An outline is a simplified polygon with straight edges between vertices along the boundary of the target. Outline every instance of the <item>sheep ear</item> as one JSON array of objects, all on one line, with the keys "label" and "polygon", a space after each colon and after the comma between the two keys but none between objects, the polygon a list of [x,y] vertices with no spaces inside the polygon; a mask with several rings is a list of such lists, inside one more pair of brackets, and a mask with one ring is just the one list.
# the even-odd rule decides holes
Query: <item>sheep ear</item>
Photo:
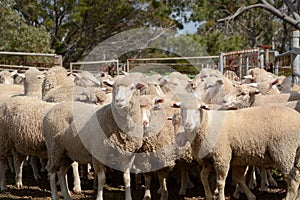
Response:
[{"label": "sheep ear", "polygon": [[102,82],[106,85],[112,87],[113,87],[113,86],[115,82],[110,80],[103,80]]},{"label": "sheep ear", "polygon": [[18,77],[19,76],[25,79],[25,74],[22,73],[18,73]]},{"label": "sheep ear", "polygon": [[254,88],[250,90],[249,93],[250,96],[253,95],[259,94],[261,92],[256,88]]},{"label": "sheep ear", "polygon": [[140,82],[138,82],[136,85],[136,89],[141,89],[147,86],[145,85],[147,84]]},{"label": "sheep ear", "polygon": [[275,79],[271,84],[271,85],[275,85],[275,84],[279,83],[279,79]]},{"label": "sheep ear", "polygon": [[175,103],[170,107],[176,108],[180,108],[181,104],[181,102],[177,102]]},{"label": "sheep ear", "polygon": [[155,100],[155,104],[163,103],[164,101],[164,99],[160,97],[157,97]]},{"label": "sheep ear", "polygon": [[209,105],[203,104],[201,106],[200,104],[200,109],[206,110],[210,110],[211,109],[207,106]]},{"label": "sheep ear", "polygon": [[19,71],[15,70],[10,73],[12,77],[13,76],[17,74],[19,73],[17,72]]},{"label": "sheep ear", "polygon": [[249,75],[242,77],[246,79],[248,78],[253,80],[253,76],[252,75]]},{"label": "sheep ear", "polygon": [[224,83],[222,79],[220,79],[216,81],[218,82],[217,83],[221,84],[225,84]]}]

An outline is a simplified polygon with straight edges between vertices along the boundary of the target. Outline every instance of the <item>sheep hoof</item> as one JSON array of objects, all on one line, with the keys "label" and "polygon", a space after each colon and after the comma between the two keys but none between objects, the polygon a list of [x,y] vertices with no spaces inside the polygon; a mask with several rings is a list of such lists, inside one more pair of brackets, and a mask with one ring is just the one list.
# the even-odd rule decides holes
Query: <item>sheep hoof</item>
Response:
[{"label": "sheep hoof", "polygon": [[41,179],[41,176],[39,175],[35,175],[34,177],[35,181],[37,181]]},{"label": "sheep hoof", "polygon": [[23,186],[23,184],[21,183],[16,183],[16,185],[15,185],[17,189],[21,189]]},{"label": "sheep hoof", "polygon": [[180,190],[179,193],[180,196],[185,196],[186,195],[186,191],[184,190]]},{"label": "sheep hoof", "polygon": [[73,191],[75,194],[81,194],[81,188],[75,188],[74,186]]}]

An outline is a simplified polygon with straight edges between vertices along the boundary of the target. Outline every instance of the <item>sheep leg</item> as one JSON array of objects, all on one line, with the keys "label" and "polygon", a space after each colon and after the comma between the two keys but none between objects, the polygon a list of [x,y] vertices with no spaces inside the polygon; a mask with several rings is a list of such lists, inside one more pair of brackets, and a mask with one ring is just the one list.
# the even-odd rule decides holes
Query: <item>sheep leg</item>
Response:
[{"label": "sheep leg", "polygon": [[39,158],[35,156],[31,156],[30,158],[30,162],[33,172],[34,178],[37,182],[40,178],[41,180],[41,178],[38,171],[39,171],[38,168],[38,163],[37,165],[38,159]]},{"label": "sheep leg", "polygon": [[8,156],[7,158],[8,162],[8,165],[11,173],[13,174],[14,172],[13,158],[12,156]]},{"label": "sheep leg", "polygon": [[76,193],[81,193],[81,185],[79,173],[78,168],[79,167],[78,162],[74,162],[70,165],[72,166],[74,181],[74,182],[73,186],[74,184],[73,191]]},{"label": "sheep leg", "polygon": [[261,178],[261,191],[267,191],[268,189],[269,184],[267,176],[267,172],[266,168],[262,167],[261,168],[261,174],[260,172]]},{"label": "sheep leg", "polygon": [[44,159],[40,157],[39,159],[41,164],[41,167],[40,172],[44,172],[47,170],[45,169],[46,163],[46,159]]},{"label": "sheep leg", "polygon": [[201,181],[203,185],[205,193],[206,200],[212,200],[213,198],[212,191],[211,193],[210,185],[208,179],[209,181],[209,173],[211,172],[212,168],[210,165],[206,165],[204,164],[201,171]]},{"label": "sheep leg", "polygon": [[[254,167],[250,167],[251,169],[250,175],[250,179],[248,185],[249,189],[253,189],[257,186],[256,171],[255,172],[256,167],[252,166]],[[257,169],[259,169],[258,167]]]},{"label": "sheep leg", "polygon": [[272,177],[271,170],[267,170],[267,174],[269,183],[270,186],[277,187],[278,185],[274,178]]},{"label": "sheep leg", "polygon": [[226,165],[216,162],[214,163],[218,163],[215,165],[216,175],[216,185],[218,189],[219,193],[218,200],[225,200],[225,187],[226,177],[227,177],[230,165],[231,164]]},{"label": "sheep leg", "polygon": [[168,198],[167,182],[166,182],[168,174],[168,172],[163,169],[157,171],[158,179],[160,184],[161,192],[160,191],[161,196],[160,200],[167,200]]},{"label": "sheep leg", "polygon": [[62,165],[60,169],[57,173],[58,178],[60,183],[61,190],[65,200],[71,200],[70,193],[68,186],[67,179],[67,173],[69,166],[70,165]]},{"label": "sheep leg", "polygon": [[297,199],[296,197],[298,193],[299,186],[300,180],[300,171],[298,169],[294,168],[293,168],[289,174],[287,178],[287,192],[285,200],[292,200]]},{"label": "sheep leg", "polygon": [[98,183],[97,196],[96,200],[103,200],[103,189],[105,182],[106,177],[105,174],[105,167],[98,161],[94,159],[93,160],[93,164],[95,173],[97,176]]},{"label": "sheep leg", "polygon": [[49,172],[48,175],[49,180],[50,184],[51,191],[52,195],[52,200],[58,200],[60,199],[58,193],[56,183],[56,173]]},{"label": "sheep leg", "polygon": [[232,169],[232,171],[234,179],[239,185],[242,189],[246,195],[248,200],[255,200],[256,198],[255,196],[250,190],[247,186],[245,182],[245,177],[247,173],[245,173],[247,169],[247,166],[233,166]]},{"label": "sheep leg", "polygon": [[179,194],[180,195],[184,196],[186,194],[186,190],[188,186],[189,177],[187,169],[184,167],[183,167],[179,170],[181,170],[181,185],[180,189]]},{"label": "sheep leg", "polygon": [[25,156],[21,154],[16,151],[14,153],[14,165],[16,176],[15,174],[16,187],[19,189],[23,187],[22,180],[22,174],[23,164],[25,157]]},{"label": "sheep leg", "polygon": [[6,172],[5,168],[6,164],[6,159],[2,159],[1,157],[0,162],[0,191],[8,190],[7,189],[6,180],[6,176],[5,172]]},{"label": "sheep leg", "polygon": [[131,194],[130,183],[130,168],[127,168],[123,174],[123,178],[125,186],[125,200],[132,200]]},{"label": "sheep leg", "polygon": [[151,173],[145,173],[143,174],[145,181],[145,191],[143,200],[150,200],[151,198],[150,186],[151,182]]},{"label": "sheep leg", "polygon": [[123,167],[123,169],[125,169],[123,174],[123,178],[125,186],[125,200],[132,200],[131,191],[131,185],[130,181],[131,183],[130,174],[130,170],[133,164],[135,157],[135,155],[134,155],[130,158],[129,162],[128,160],[124,160]]}]

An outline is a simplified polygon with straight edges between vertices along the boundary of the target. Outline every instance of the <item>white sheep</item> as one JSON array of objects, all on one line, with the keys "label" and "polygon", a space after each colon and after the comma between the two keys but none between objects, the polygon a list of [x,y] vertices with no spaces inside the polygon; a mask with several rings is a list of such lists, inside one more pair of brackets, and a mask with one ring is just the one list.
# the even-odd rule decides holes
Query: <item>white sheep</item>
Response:
[{"label": "white sheep", "polygon": [[255,106],[263,106],[272,103],[281,103],[291,101],[300,100],[300,93],[296,92],[285,93],[281,94],[271,95],[261,95],[259,90],[258,89],[248,85],[242,84],[244,85],[236,85],[232,91],[232,92],[228,94],[223,98],[222,107],[225,109],[238,109],[250,107]]},{"label": "white sheep", "polygon": [[5,84],[13,84],[14,82],[14,77],[13,79],[14,75],[16,75],[18,73],[17,70],[12,71],[14,72],[9,72],[8,70],[4,70],[0,72],[0,83]]},{"label": "white sheep", "polygon": [[[139,99],[139,93],[138,88],[141,86],[129,77],[117,78],[113,91],[113,98],[112,103],[101,108],[97,108],[92,105],[85,104],[78,102],[73,102],[73,105],[67,102],[62,103],[56,106],[48,112],[44,119],[44,132],[49,157],[47,165],[48,170],[52,196],[53,200],[58,198],[55,180],[55,174],[58,174],[63,195],[65,199],[70,199],[69,193],[65,178],[66,171],[70,164],[72,159],[83,163],[87,163],[92,161],[98,182],[97,199],[103,199],[103,187],[105,180],[104,164],[108,165],[113,168],[124,170],[125,194],[125,200],[131,200],[130,183],[130,169],[135,156],[134,152],[142,146],[143,132],[142,120]],[[63,117],[58,119],[58,115]]]},{"label": "white sheep", "polygon": [[249,108],[235,111],[207,111],[205,105],[199,103],[192,98],[188,98],[182,101],[181,110],[183,123],[188,140],[192,142],[193,157],[205,163],[201,175],[207,199],[212,199],[212,195],[207,181],[205,181],[213,167],[217,175],[216,181],[219,192],[219,200],[225,200],[225,196],[224,192],[225,186],[225,181],[231,165],[233,173],[235,179],[245,192],[248,199],[255,199],[255,195],[251,193],[245,183],[244,174],[247,165],[266,167],[274,167],[279,168],[286,179],[287,185],[287,191],[286,200],[293,200],[297,195],[299,184],[300,162],[299,158],[300,136],[299,132],[300,128],[300,115],[295,111],[289,108],[280,106],[269,106]]},{"label": "white sheep", "polygon": [[47,111],[53,106],[53,104],[42,101],[35,97],[19,96],[9,98],[0,108],[0,141],[1,145],[0,150],[0,157],[1,161],[0,172],[1,170],[0,181],[1,185],[0,190],[6,190],[5,172],[5,168],[3,168],[8,154],[13,150],[16,157],[15,169],[16,177],[16,185],[18,188],[22,187],[22,164],[25,157],[24,155],[38,156],[43,158],[47,158],[46,147],[42,133],[42,119]]}]

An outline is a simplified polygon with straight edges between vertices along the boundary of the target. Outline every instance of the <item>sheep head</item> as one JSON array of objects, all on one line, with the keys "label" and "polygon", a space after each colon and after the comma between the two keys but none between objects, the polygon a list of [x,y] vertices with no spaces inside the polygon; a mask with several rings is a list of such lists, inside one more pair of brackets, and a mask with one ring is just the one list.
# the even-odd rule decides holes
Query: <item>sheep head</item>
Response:
[{"label": "sheep head", "polygon": [[244,108],[249,107],[254,103],[256,94],[259,94],[259,90],[255,88],[248,85],[236,85],[233,90],[233,91],[228,94],[223,98],[222,107],[223,109],[228,110],[232,110]]}]

